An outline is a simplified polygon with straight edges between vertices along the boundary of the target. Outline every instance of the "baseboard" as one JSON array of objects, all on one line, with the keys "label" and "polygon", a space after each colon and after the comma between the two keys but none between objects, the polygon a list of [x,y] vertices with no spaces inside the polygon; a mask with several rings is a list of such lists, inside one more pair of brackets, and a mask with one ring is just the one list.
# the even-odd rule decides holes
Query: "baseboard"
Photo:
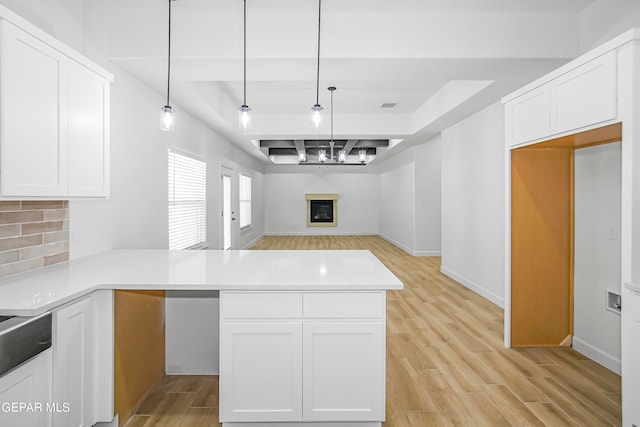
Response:
[{"label": "baseboard", "polygon": [[375,232],[347,232],[349,231],[341,232],[329,231],[325,232],[322,230],[323,232],[310,233],[309,231],[282,232],[266,232],[262,235],[267,236],[372,236],[379,235]]},{"label": "baseboard", "polygon": [[378,233],[380,234],[377,235],[382,238],[397,247],[403,250],[409,254],[415,257],[413,249],[410,248],[383,234]]},{"label": "baseboard", "polygon": [[433,257],[437,257],[441,256],[441,251],[414,251],[413,255],[416,256]]},{"label": "baseboard", "polygon": [[619,375],[621,375],[621,361],[618,359],[579,338],[574,336],[573,339],[573,348],[577,351]]},{"label": "baseboard", "polygon": [[175,372],[167,370],[166,375],[171,376],[184,376],[191,375],[204,376],[219,375],[219,370],[191,370]]},{"label": "baseboard", "polygon": [[499,296],[489,291],[472,281],[465,278],[450,270],[446,266],[441,266],[440,272],[445,275],[458,282],[464,286],[488,300],[504,309],[504,297]]},{"label": "baseboard", "polygon": [[241,249],[248,249],[260,240],[265,234],[266,233],[261,233],[261,234],[250,242],[243,246]]},{"label": "baseboard", "polygon": [[92,427],[118,427],[119,423],[119,416],[117,413],[111,422],[98,422]]}]

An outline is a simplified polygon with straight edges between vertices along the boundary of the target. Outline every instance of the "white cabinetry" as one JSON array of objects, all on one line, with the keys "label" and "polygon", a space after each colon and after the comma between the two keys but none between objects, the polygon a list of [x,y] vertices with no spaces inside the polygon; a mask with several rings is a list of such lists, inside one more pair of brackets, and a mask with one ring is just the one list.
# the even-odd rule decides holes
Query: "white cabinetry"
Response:
[{"label": "white cabinetry", "polygon": [[513,145],[538,139],[550,134],[549,95],[549,89],[546,85],[534,89],[527,93],[508,103],[505,107],[505,113],[507,140]]},{"label": "white cabinetry", "polygon": [[304,369],[303,373],[304,419],[315,421],[349,421],[382,420],[384,416],[384,378],[380,373],[385,371],[384,350],[384,331],[379,322],[367,322],[343,321],[331,322],[312,321],[304,323],[303,348]]},{"label": "white cabinetry", "polygon": [[550,82],[551,92],[551,133],[556,134],[611,120],[616,117],[617,86],[616,81],[616,51],[611,51],[572,70]]},{"label": "white cabinetry", "polygon": [[54,412],[53,417],[53,427],[90,427],[98,421],[110,421],[113,417],[112,395],[113,389],[113,334],[112,295],[111,291],[98,291],[53,311],[53,401],[68,403],[69,411]]},{"label": "white cabinetry", "polygon": [[300,420],[302,415],[302,327],[301,323],[283,322],[258,322],[254,323],[227,323],[223,329],[224,352],[221,356],[222,363],[220,376],[225,378],[221,386],[221,396],[225,396],[221,408],[221,419],[228,421],[293,421]]},{"label": "white cabinetry", "polygon": [[220,420],[225,423],[244,422],[345,422],[379,423],[384,420],[385,394],[385,292],[232,292],[222,291],[221,296],[221,325]]},{"label": "white cabinetry", "polygon": [[54,313],[53,331],[54,349],[54,399],[58,402],[65,402],[69,404],[70,411],[53,414],[53,427],[76,427],[93,425],[92,419],[93,415],[92,392],[94,387],[92,375],[94,368],[94,350],[92,345],[93,329],[93,320],[92,299],[88,297],[57,310]]},{"label": "white cabinetry", "polygon": [[616,119],[617,115],[617,55],[615,50],[610,51],[568,71],[545,83],[534,87],[514,97],[505,100],[506,144],[510,147],[534,141],[539,141],[582,128],[589,127]]},{"label": "white cabinetry", "polygon": [[109,195],[109,129],[110,82],[82,65],[73,62],[67,69],[68,73],[68,125],[67,132],[68,154],[68,196],[73,197],[93,197]]},{"label": "white cabinetry", "polygon": [[[4,426],[19,427],[31,427],[36,426],[51,427],[51,409],[46,407],[52,403],[51,382],[52,363],[51,350],[48,349],[29,361],[21,365],[0,378],[0,403],[5,406],[0,413],[0,424]],[[7,405],[19,405],[21,403],[32,407],[6,406]]]},{"label": "white cabinetry", "polygon": [[0,190],[2,197],[107,197],[109,190],[109,87],[111,76],[106,72],[88,68],[89,62],[80,63],[53,45],[59,42],[43,40],[5,20],[0,20]]}]

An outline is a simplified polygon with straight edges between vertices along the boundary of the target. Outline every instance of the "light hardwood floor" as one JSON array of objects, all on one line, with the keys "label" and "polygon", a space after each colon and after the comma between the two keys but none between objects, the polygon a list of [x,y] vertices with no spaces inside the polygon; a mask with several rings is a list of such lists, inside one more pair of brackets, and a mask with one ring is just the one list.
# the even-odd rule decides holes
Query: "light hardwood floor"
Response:
[{"label": "light hardwood floor", "polygon": [[[260,240],[252,249],[369,249],[406,284],[404,290],[387,292],[387,411],[384,427],[470,426],[621,426],[621,390],[620,377],[571,349],[532,348],[528,349],[506,349],[503,345],[503,310],[438,272],[441,260],[436,257],[412,257],[379,237],[367,236],[276,237],[268,236]],[[125,427],[176,426],[181,427],[204,426],[219,426],[217,409],[218,396],[217,377],[205,376],[164,377],[153,392],[147,398]]]}]

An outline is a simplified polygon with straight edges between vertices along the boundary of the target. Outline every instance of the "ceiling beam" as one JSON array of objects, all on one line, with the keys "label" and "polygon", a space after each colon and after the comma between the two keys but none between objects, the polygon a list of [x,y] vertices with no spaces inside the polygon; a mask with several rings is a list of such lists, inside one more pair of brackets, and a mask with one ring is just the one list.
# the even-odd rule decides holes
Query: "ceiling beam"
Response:
[{"label": "ceiling beam", "polygon": [[354,147],[358,141],[359,140],[348,140],[346,144],[345,145],[344,149],[347,155],[349,155],[351,151]]},{"label": "ceiling beam", "polygon": [[306,148],[304,142],[304,140],[296,139],[294,142],[296,149],[297,153],[304,152],[306,153]]}]

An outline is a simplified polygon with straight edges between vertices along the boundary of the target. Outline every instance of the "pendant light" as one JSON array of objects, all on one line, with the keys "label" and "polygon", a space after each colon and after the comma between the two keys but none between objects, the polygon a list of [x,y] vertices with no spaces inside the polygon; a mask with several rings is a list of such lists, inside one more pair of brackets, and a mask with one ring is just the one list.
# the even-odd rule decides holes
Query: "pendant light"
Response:
[{"label": "pendant light", "polygon": [[366,160],[366,157],[367,153],[366,149],[362,149],[360,150],[359,151],[359,159],[362,164],[365,164]]},{"label": "pendant light", "polygon": [[246,66],[247,59],[246,38],[246,26],[247,28],[246,20],[247,13],[246,4],[246,0],[243,0],[244,6],[243,29],[243,83],[243,105],[239,109],[239,124],[242,130],[246,130],[250,127],[251,121],[251,108],[247,105],[246,98],[246,83],[247,79]]},{"label": "pendant light", "polygon": [[325,163],[323,162],[327,161],[327,157],[326,150],[322,149],[318,151],[318,161],[321,163]]},{"label": "pendant light", "polygon": [[318,0],[318,31],[317,54],[317,68],[316,91],[316,103],[311,107],[312,113],[312,121],[316,129],[318,129],[320,125],[321,121],[321,117],[320,113],[323,108],[319,103],[319,83],[320,61],[320,45],[321,23],[321,0]]},{"label": "pendant light", "polygon": [[170,104],[170,83],[171,61],[171,2],[177,0],[168,0],[169,5],[168,26],[168,49],[167,72],[167,88],[166,105],[161,108],[161,130],[166,131],[173,131],[175,128],[175,109]]}]

